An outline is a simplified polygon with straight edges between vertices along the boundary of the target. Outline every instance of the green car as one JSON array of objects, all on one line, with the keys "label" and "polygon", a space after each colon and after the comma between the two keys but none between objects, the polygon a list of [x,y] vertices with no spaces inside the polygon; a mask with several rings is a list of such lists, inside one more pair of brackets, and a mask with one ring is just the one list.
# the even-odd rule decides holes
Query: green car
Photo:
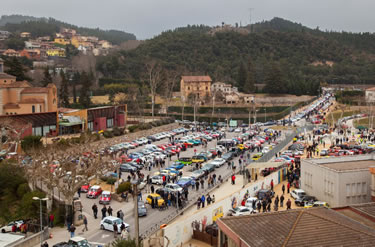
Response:
[{"label": "green car", "polygon": [[181,163],[185,165],[189,165],[192,164],[192,159],[188,157],[180,157],[177,162]]}]

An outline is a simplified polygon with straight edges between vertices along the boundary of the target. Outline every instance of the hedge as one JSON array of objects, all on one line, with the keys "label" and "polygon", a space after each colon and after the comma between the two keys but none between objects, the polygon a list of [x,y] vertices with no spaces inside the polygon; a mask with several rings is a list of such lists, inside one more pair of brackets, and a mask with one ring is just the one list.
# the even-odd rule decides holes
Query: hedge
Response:
[{"label": "hedge", "polygon": [[[219,107],[215,109],[215,112],[219,112],[225,114],[247,114],[249,111],[249,107]],[[274,106],[272,107],[259,107],[255,108],[257,109],[259,113],[278,113],[283,111],[289,108],[288,106]],[[207,114],[212,113],[212,107],[200,107],[196,110],[198,114]],[[177,106],[171,106],[169,107],[168,108],[168,112],[174,112],[181,113],[183,107]],[[194,108],[189,106],[184,108],[184,112],[189,114],[190,113],[194,113]]]},{"label": "hedge", "polygon": [[118,186],[118,187],[116,191],[117,194],[119,194],[123,192],[129,191],[131,188],[131,183],[129,182],[124,182],[122,183]]}]

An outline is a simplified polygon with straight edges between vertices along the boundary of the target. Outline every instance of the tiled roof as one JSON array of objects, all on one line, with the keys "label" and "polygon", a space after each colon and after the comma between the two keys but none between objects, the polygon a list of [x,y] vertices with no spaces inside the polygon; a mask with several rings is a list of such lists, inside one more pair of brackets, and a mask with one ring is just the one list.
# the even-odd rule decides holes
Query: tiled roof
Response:
[{"label": "tiled roof", "polygon": [[367,88],[366,91],[375,91],[375,87],[370,87],[372,88]]},{"label": "tiled roof", "polygon": [[24,91],[23,89],[21,93],[48,93],[48,88],[42,87],[31,87],[29,88],[25,88]]},{"label": "tiled roof", "polygon": [[374,246],[375,238],[375,231],[330,209],[324,208],[314,208],[310,209],[291,210],[272,213],[266,213],[248,216],[230,217],[221,218],[218,223],[219,227],[223,229],[221,226],[227,227],[232,232],[243,242],[249,246],[253,246],[258,247],[267,246],[271,247],[276,246],[368,246]]},{"label": "tiled roof", "polygon": [[203,81],[207,82],[207,81],[211,82],[213,80],[209,77],[211,76],[182,76],[182,80],[184,80],[184,82],[199,82]]},{"label": "tiled roof", "polygon": [[371,217],[375,220],[375,203],[367,203],[363,204],[353,205],[349,206],[360,211]]},{"label": "tiled roof", "polygon": [[21,104],[36,103],[44,103],[44,100],[42,99],[33,98],[30,98],[26,99],[21,100],[20,104],[21,102]]},{"label": "tiled roof", "polygon": [[18,104],[12,103],[8,103],[4,105],[3,108],[6,109],[16,109],[20,108]]},{"label": "tiled roof", "polygon": [[14,79],[17,77],[4,73],[0,73],[0,79]]}]

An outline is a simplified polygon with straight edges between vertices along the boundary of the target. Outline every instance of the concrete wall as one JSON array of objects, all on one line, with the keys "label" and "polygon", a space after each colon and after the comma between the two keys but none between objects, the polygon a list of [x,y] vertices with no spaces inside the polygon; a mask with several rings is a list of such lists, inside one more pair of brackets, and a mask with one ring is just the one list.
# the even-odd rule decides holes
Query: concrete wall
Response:
[{"label": "concrete wall", "polygon": [[369,170],[360,170],[356,171],[344,172],[339,174],[339,189],[338,206],[343,206],[351,204],[355,204],[366,203],[371,202],[371,174]]},{"label": "concrete wall", "polygon": [[[212,219],[217,209],[221,208],[225,216],[230,208],[231,210],[232,200],[235,198],[239,204],[248,189],[251,196],[254,196],[259,189],[264,188],[268,188],[272,179],[274,180],[274,185],[278,185],[281,176],[278,174],[283,171],[278,171],[266,177],[262,180],[258,180],[256,183],[252,183],[240,190],[234,191],[231,195],[224,199],[218,201],[211,205],[197,211],[192,215],[183,216],[176,222],[164,228],[164,237],[167,237],[170,241],[168,247],[177,247],[191,239],[193,233],[192,228],[192,222],[197,221],[201,222],[205,217],[207,220],[207,225],[213,223]],[[167,246],[166,240],[164,246]]]},{"label": "concrete wall", "polygon": [[[309,195],[315,196],[318,200],[327,202],[332,207],[339,207],[351,204],[363,203],[371,201],[371,175],[368,169],[359,169],[342,171],[338,171],[321,166],[318,164],[366,160],[373,159],[373,155],[356,155],[354,156],[337,157],[324,159],[302,160],[301,171],[301,188]],[[350,184],[350,189],[346,186]]]},{"label": "concrete wall", "polygon": [[39,232],[34,234],[30,236],[20,240],[10,245],[7,246],[12,247],[30,247],[39,246],[40,244],[40,235],[43,234],[42,238],[43,240],[41,241],[44,241],[48,239],[49,237],[49,228],[45,228],[43,232]]}]

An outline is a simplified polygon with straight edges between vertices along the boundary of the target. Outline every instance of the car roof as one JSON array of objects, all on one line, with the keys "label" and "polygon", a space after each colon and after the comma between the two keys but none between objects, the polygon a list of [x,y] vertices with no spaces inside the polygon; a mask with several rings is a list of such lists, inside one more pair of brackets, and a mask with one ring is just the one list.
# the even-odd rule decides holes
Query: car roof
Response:
[{"label": "car roof", "polygon": [[86,238],[80,236],[77,236],[70,238],[70,240],[78,242],[79,241],[86,240]]},{"label": "car roof", "polygon": [[107,216],[102,220],[106,219],[110,220],[114,220],[121,219],[114,216]]},{"label": "car roof", "polygon": [[155,193],[151,194],[149,194],[149,196],[156,197],[161,197],[159,194]]},{"label": "car roof", "polygon": [[102,194],[111,194],[111,192],[109,191],[103,191]]},{"label": "car roof", "polygon": [[298,192],[306,192],[304,190],[300,189],[296,189],[293,191]]},{"label": "car roof", "polygon": [[94,189],[99,189],[101,187],[99,185],[95,185],[90,188]]}]

